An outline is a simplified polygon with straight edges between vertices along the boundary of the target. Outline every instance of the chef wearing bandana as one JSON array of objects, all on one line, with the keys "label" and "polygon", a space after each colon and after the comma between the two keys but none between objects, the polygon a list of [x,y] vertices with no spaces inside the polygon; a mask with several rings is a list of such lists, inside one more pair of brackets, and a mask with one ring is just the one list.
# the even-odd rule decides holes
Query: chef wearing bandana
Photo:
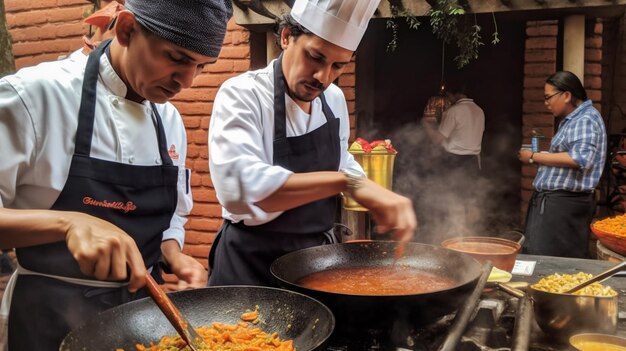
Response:
[{"label": "chef wearing bandana", "polygon": [[274,285],[269,267],[275,259],[291,251],[333,242],[335,237],[328,233],[333,226],[337,207],[337,195],[342,192],[350,193],[360,204],[367,208],[382,232],[392,231],[396,239],[407,241],[412,237],[416,226],[415,214],[410,200],[383,188],[364,177],[364,171],[348,152],[349,116],[343,92],[333,83],[351,61],[354,53],[380,0],[296,0],[290,14],[283,17],[279,26],[279,43],[284,52],[265,68],[232,78],[222,85],[215,99],[209,134],[209,158],[211,175],[223,212],[224,221],[209,255],[210,272],[209,285],[231,285],[235,284]]},{"label": "chef wearing bandana", "polygon": [[185,218],[192,206],[188,172],[185,168],[186,138],[181,116],[168,101],[182,89],[190,86],[195,76],[218,57],[231,13],[230,2],[223,0],[125,0],[126,9],[117,14],[114,39],[97,46],[87,60],[61,60],[23,69],[0,80],[0,247],[15,247],[19,266],[5,293],[0,312],[2,348],[12,350],[57,350],[67,332],[107,309],[145,295],[142,288],[147,273],[160,278],[158,261],[163,260],[179,278],[181,288],[206,286],[206,271],[198,261],[182,253]]}]

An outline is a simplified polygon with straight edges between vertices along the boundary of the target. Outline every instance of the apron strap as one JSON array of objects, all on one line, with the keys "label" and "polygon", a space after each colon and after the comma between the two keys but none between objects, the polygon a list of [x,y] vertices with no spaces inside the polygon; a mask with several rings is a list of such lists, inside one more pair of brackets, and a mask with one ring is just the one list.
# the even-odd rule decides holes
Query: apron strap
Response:
[{"label": "apron strap", "polygon": [[111,38],[101,43],[89,56],[86,65],[82,88],[81,103],[79,109],[77,134],[76,132],[75,154],[83,155],[88,157],[90,155],[91,143],[94,125],[94,120],[96,105],[96,93],[99,69],[99,61],[106,48],[111,44]]},{"label": "apron strap", "polygon": [[286,134],[286,111],[285,101],[286,85],[282,69],[282,58],[283,54],[281,53],[273,65],[274,71],[274,138],[273,142],[274,158],[276,160],[276,155],[285,156],[289,149]]},{"label": "apron strap", "polygon": [[160,156],[163,164],[166,165],[174,165],[169,155],[167,147],[166,135],[165,134],[164,129],[161,118],[156,108],[155,104],[151,102],[153,121],[155,124],[155,128],[157,132],[157,136]]}]

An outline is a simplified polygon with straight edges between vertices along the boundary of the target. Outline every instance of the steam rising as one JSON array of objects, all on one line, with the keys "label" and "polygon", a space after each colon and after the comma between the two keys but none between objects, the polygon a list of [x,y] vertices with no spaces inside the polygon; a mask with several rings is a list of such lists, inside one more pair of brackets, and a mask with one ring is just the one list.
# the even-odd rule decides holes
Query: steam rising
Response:
[{"label": "steam rising", "polygon": [[[519,186],[520,171],[502,166],[502,160],[517,162],[516,154],[510,150],[517,150],[520,145],[513,145],[506,132],[496,136],[488,136],[486,132],[483,138],[482,165],[481,177],[469,178],[462,169],[452,172],[444,172],[440,161],[445,152],[440,146],[433,145],[420,124],[414,123],[403,125],[383,135],[373,126],[359,126],[359,135],[367,140],[389,138],[398,151],[394,167],[393,190],[412,199],[419,224],[415,241],[438,245],[444,240],[451,237],[477,235],[484,236],[500,236],[511,230],[520,230],[518,199],[509,199],[503,190],[503,184]],[[488,153],[485,147],[485,138],[491,138]],[[506,206],[510,207],[513,200],[514,211],[503,210]]]}]

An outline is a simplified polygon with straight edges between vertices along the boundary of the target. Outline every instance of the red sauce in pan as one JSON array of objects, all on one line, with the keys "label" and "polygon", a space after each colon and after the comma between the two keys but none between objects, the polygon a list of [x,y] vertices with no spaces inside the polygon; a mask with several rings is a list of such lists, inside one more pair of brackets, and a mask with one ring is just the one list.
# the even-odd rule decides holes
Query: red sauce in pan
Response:
[{"label": "red sauce in pan", "polygon": [[409,295],[437,291],[451,288],[456,285],[452,279],[413,268],[399,265],[398,266],[338,268],[314,273],[299,280],[297,284],[310,289],[329,292],[359,295]]},{"label": "red sauce in pan", "polygon": [[461,241],[452,243],[446,246],[447,248],[468,253],[479,253],[496,255],[507,254],[511,254],[518,250],[514,247],[497,243],[481,242],[465,242]]}]

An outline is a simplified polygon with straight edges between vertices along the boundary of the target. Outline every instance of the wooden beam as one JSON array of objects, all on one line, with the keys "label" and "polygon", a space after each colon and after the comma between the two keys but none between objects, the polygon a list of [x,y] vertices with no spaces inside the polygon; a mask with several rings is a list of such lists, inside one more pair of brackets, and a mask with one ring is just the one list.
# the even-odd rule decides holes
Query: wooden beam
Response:
[{"label": "wooden beam", "polygon": [[[596,7],[603,7],[621,5],[626,6],[626,0],[581,0],[577,1],[565,0],[499,0],[467,0],[467,12],[474,13],[509,12],[514,11],[549,10],[572,9],[579,10],[583,12]],[[406,8],[417,16],[422,16],[426,14],[431,7],[428,3],[432,0],[404,0],[403,3]],[[389,4],[388,0],[382,0],[378,8],[380,12],[377,17],[390,17]]]},{"label": "wooden beam", "polygon": [[[516,12],[549,13],[553,15],[566,10],[568,14],[573,13],[584,14],[590,16],[594,16],[603,9],[608,10],[616,16],[621,16],[626,10],[626,0],[462,0],[461,4],[470,13],[507,13]],[[233,6],[235,22],[240,25],[251,26],[261,25],[267,27],[262,30],[267,30],[269,25],[273,25],[273,20],[256,12],[249,6],[237,6],[237,3],[241,4],[241,0],[237,0]],[[408,10],[416,16],[425,16],[432,7],[428,4],[435,0],[391,0],[393,4],[400,2]],[[268,11],[278,16],[289,12],[290,8],[284,0],[256,0]],[[373,18],[391,18],[391,13],[389,0],[382,0]]]},{"label": "wooden beam", "polygon": [[566,17],[564,22],[563,53],[563,70],[571,71],[573,73],[584,83],[585,46],[585,17],[582,15],[574,15]]}]

